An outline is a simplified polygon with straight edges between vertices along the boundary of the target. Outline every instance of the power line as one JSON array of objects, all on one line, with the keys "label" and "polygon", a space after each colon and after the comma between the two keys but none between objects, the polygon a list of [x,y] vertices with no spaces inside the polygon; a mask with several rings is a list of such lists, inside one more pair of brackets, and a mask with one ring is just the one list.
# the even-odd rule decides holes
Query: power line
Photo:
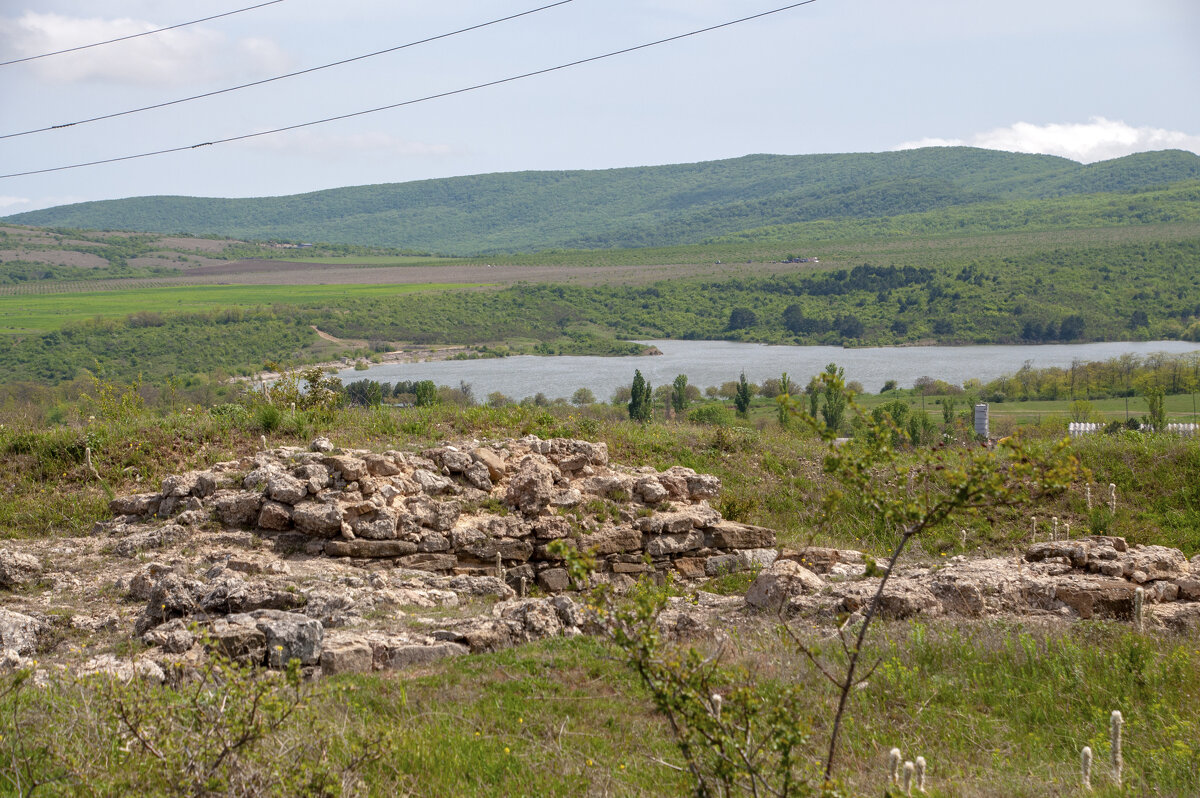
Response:
[{"label": "power line", "polygon": [[244,89],[351,63],[465,33],[546,10],[561,5],[572,2],[574,0],[559,0],[548,5],[445,33],[378,51],[345,59],[330,63],[222,89],[123,111],[106,114],[81,120],[13,133],[0,135],[0,139],[12,138],[80,125],[161,108]]},{"label": "power line", "polygon": [[68,48],[61,50],[0,62],[0,67],[44,58],[96,47],[163,32],[225,17],[282,2],[284,0],[269,0],[267,2],[214,15],[200,19],[194,20],[139,33],[133,34],[95,43]]},{"label": "power line", "polygon": [[802,0],[782,7],[650,42],[533,71],[396,103],[258,132],[240,135],[194,144],[141,153],[61,166],[0,175],[0,179],[28,176],[119,162],[179,152],[265,136],[366,115],[466,93],[554,72],[650,48],[787,11],[816,2],[816,0]]}]

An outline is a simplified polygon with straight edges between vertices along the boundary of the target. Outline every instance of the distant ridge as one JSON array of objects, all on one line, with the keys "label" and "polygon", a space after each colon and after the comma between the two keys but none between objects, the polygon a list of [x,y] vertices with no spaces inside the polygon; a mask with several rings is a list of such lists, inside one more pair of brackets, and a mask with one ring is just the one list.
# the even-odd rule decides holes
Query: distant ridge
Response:
[{"label": "distant ridge", "polygon": [[1131,191],[1200,178],[1200,155],[1177,150],[1142,153],[1088,165],[1053,156],[1011,153],[964,147],[938,147],[894,152],[789,156],[757,155],[701,163],[615,169],[502,173],[334,189],[281,197],[234,199],[159,196],[82,203],[11,215],[4,220],[25,225],[227,236],[255,240],[276,239],[384,246],[453,255],[564,249],[686,245],[742,231],[826,219],[872,219],[987,203]]}]

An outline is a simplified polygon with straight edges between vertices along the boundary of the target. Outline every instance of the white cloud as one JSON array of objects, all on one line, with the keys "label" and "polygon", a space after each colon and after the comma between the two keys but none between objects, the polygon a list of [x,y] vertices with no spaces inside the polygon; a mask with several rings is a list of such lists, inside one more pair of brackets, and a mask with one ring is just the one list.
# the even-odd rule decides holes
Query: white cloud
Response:
[{"label": "white cloud", "polygon": [[238,142],[238,145],[262,151],[272,151],[286,154],[326,158],[346,158],[365,154],[413,157],[447,156],[455,154],[454,149],[447,144],[432,144],[406,140],[381,131],[372,131],[344,134],[333,134],[310,130],[301,130],[269,135]]},{"label": "white cloud", "polygon": [[903,143],[893,148],[899,150],[933,146],[968,146],[1007,151],[1056,155],[1087,163],[1115,158],[1138,152],[1167,149],[1184,149],[1200,154],[1200,136],[1158,128],[1132,126],[1122,121],[1093,116],[1085,123],[1051,123],[1040,125],[1024,122],[976,134],[964,139],[927,138]]},{"label": "white cloud", "polygon": [[33,201],[28,198],[22,197],[8,196],[0,195],[0,209],[8,209],[12,208],[14,212],[20,212],[27,209],[20,206],[28,205]]},{"label": "white cloud", "polygon": [[[54,82],[107,81],[140,85],[165,85],[209,81],[247,74],[262,75],[286,69],[290,61],[278,45],[268,39],[250,38],[232,41],[222,34],[201,28],[189,28],[164,32],[30,62],[29,67],[42,78]],[[154,30],[162,26],[145,20],[85,18],[29,11],[19,18],[0,18],[0,43],[8,57],[27,57]]]}]

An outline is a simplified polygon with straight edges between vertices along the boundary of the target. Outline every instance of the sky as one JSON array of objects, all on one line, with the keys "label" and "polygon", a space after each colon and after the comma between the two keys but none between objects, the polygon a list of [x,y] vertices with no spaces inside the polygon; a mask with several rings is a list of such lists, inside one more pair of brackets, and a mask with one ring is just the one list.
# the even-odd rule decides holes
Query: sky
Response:
[{"label": "sky", "polygon": [[[336,122],[170,154],[29,176],[0,179],[0,215],[74,202],[148,195],[239,197],[284,195],[337,187],[495,172],[609,168],[712,160],[756,153],[796,154],[885,151],[917,146],[964,145],[1053,154],[1088,163],[1141,151],[1176,148],[1200,153],[1200,4],[1192,0],[1009,0],[1000,4],[952,0],[817,0],[778,14],[570,69]],[[651,42],[786,5],[785,0],[572,0],[537,13],[336,68],[143,113],[0,140],[0,175],[198,144],[426,97]],[[283,0],[244,13],[74,53],[0,66],[0,136],[177,99],[393,47],[547,5],[554,0]],[[172,25],[257,4],[260,0],[0,0],[0,62]]]}]

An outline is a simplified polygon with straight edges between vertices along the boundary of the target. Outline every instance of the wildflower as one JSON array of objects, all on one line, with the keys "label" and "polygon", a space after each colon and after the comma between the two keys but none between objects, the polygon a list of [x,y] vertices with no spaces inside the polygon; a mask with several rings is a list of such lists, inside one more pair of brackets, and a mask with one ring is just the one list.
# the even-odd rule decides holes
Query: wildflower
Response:
[{"label": "wildflower", "polygon": [[510,754],[511,752],[509,747],[505,747],[504,749],[504,753],[506,754]]}]

